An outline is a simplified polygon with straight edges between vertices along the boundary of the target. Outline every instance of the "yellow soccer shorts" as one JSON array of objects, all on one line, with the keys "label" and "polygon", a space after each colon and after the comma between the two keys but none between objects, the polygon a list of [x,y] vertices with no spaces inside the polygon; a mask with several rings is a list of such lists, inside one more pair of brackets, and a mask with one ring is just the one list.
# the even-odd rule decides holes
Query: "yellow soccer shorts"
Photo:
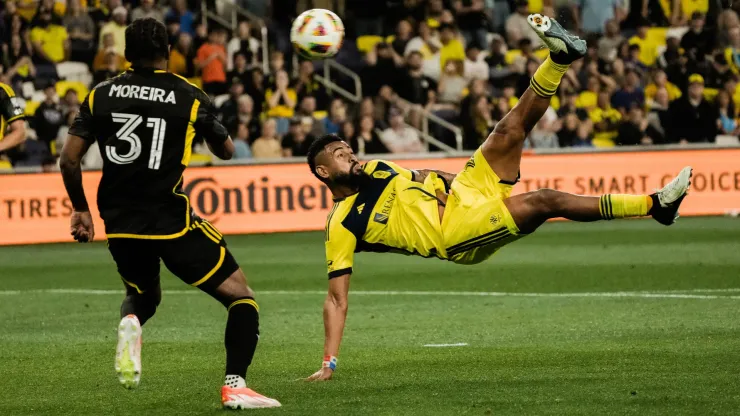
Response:
[{"label": "yellow soccer shorts", "polygon": [[452,185],[442,222],[442,229],[448,259],[459,264],[477,264],[489,258],[502,247],[522,237],[517,226],[503,201],[511,195],[514,184],[502,183],[485,158],[479,148],[466,165],[464,170],[458,174]]}]

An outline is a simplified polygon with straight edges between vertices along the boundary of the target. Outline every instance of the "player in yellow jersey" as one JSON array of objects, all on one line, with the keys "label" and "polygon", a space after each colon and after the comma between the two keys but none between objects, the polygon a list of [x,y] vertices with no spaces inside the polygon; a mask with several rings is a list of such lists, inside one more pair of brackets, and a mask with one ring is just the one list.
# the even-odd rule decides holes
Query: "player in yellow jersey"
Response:
[{"label": "player in yellow jersey", "polygon": [[393,252],[439,258],[461,264],[474,264],[486,260],[502,247],[533,232],[548,219],[559,217],[584,222],[650,215],[662,224],[671,225],[678,216],[678,209],[690,186],[691,167],[687,167],[666,187],[652,195],[604,195],[600,197],[580,196],[547,189],[511,196],[512,188],[518,180],[522,149],[528,133],[544,114],[568,66],[586,54],[586,42],[568,33],[553,19],[536,14],[528,17],[530,24],[550,50],[550,55],[533,77],[529,88],[515,107],[497,125],[492,133],[457,175],[431,170],[407,170],[391,162],[374,160],[362,166],[348,145],[336,136],[324,136],[312,144],[308,154],[308,163],[313,173],[330,188],[336,202],[327,219],[325,240],[329,283],[329,292],[324,304],[325,342],[323,367],[307,380],[330,380],[337,363],[337,356],[346,318],[349,284],[353,263],[353,254],[360,251]]}]

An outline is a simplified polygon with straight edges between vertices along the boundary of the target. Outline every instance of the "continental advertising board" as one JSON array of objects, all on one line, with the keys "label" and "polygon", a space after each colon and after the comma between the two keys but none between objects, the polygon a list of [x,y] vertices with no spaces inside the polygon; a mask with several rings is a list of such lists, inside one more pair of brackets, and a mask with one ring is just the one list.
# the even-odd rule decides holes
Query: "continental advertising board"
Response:
[{"label": "continental advertising board", "polygon": [[[688,150],[618,153],[587,153],[525,156],[522,161],[522,180],[515,188],[515,194],[543,188],[550,188],[579,194],[598,195],[605,193],[649,193],[665,184],[686,164],[695,167],[691,193],[682,206],[681,215],[721,215],[740,208],[740,149],[719,150]],[[196,213],[212,222],[225,234],[237,234],[321,230],[332,204],[330,191],[311,175],[306,164],[279,164],[197,168],[188,169],[185,174],[184,188]],[[70,241],[68,217],[72,209],[58,173],[0,175],[0,245],[45,243]],[[397,161],[400,165],[410,168],[429,168],[455,172],[464,168],[466,159],[449,158]],[[91,210],[96,214],[96,239],[104,239],[104,225],[98,216],[94,200],[101,172],[84,172],[83,179]]]}]

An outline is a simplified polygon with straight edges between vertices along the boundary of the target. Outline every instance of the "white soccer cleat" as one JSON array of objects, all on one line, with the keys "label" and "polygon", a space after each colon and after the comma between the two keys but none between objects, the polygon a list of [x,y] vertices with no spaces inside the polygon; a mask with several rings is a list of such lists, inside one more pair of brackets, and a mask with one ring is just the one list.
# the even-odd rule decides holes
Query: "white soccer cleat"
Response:
[{"label": "white soccer cleat", "polygon": [[675,178],[661,189],[656,192],[656,194],[660,207],[654,207],[652,216],[655,220],[664,225],[670,225],[674,223],[679,216],[678,210],[683,200],[688,193],[691,184],[692,168],[689,166],[683,168]]},{"label": "white soccer cleat", "polygon": [[118,329],[118,342],[116,351],[115,368],[120,383],[127,389],[134,389],[139,385],[141,372],[141,359],[142,329],[138,319],[135,315],[130,314],[123,318],[119,324]]},{"label": "white soccer cleat", "polygon": [[266,397],[246,387],[240,388],[233,388],[229,386],[223,386],[221,391],[222,403],[224,408],[235,409],[245,409],[268,408],[280,407],[282,405],[277,400]]}]

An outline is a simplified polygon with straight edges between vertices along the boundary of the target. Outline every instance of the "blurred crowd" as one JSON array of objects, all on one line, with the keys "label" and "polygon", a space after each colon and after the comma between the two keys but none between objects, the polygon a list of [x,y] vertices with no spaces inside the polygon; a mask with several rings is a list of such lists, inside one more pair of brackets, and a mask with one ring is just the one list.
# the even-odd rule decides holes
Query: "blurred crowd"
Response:
[{"label": "blurred crowd", "polygon": [[[407,153],[438,149],[424,140],[424,131],[448,146],[458,146],[455,134],[434,120],[441,119],[461,128],[463,149],[475,149],[515,104],[547,53],[525,19],[530,12],[554,16],[568,29],[588,40],[588,56],[570,67],[547,113],[530,134],[526,145],[535,148],[576,147],[710,142],[740,133],[740,26],[738,7],[725,0],[223,0],[246,9],[254,19],[238,19],[234,28],[207,23],[201,16],[201,2],[184,0],[9,0],[0,5],[1,80],[26,99],[26,112],[36,143],[27,142],[23,149],[4,155],[18,165],[51,163],[84,96],[97,83],[126,70],[129,64],[124,57],[126,25],[135,18],[152,17],[165,23],[172,43],[168,70],[191,80],[212,96],[217,112],[237,143],[239,158],[275,158],[305,155],[312,140],[323,133],[337,133],[363,153]],[[321,63],[295,60],[289,39],[290,24],[299,12],[311,7],[331,8],[344,19],[348,37],[336,60],[360,74],[363,98],[359,103],[346,100],[313,77]],[[68,80],[58,69],[66,62],[80,62],[91,76],[88,83]],[[265,23],[269,36],[265,52],[256,18]],[[218,10],[220,1],[207,0],[209,10]],[[208,154],[202,143],[195,143],[196,150]],[[336,81],[351,90],[351,83]]]}]

